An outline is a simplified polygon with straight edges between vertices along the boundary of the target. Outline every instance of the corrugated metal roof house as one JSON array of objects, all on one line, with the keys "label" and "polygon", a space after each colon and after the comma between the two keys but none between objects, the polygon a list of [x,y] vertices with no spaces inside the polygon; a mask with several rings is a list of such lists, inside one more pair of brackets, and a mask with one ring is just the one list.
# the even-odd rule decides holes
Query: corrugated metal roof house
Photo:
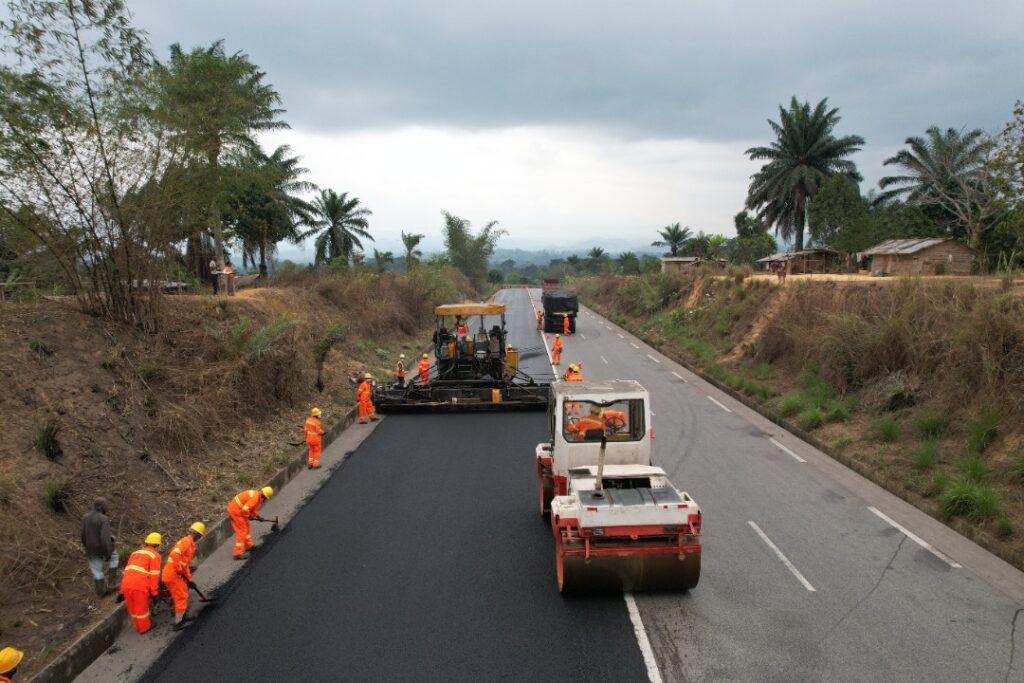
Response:
[{"label": "corrugated metal roof house", "polygon": [[841,261],[840,254],[836,251],[824,248],[816,248],[793,252],[781,252],[759,259],[756,263],[761,264],[764,270],[772,270],[775,263],[786,268],[788,273],[819,273],[834,272],[840,269]]},{"label": "corrugated metal roof house", "polygon": [[885,241],[859,254],[860,259],[871,258],[870,271],[891,274],[968,274],[972,272],[975,253],[973,249],[953,238],[927,238],[895,239]]}]

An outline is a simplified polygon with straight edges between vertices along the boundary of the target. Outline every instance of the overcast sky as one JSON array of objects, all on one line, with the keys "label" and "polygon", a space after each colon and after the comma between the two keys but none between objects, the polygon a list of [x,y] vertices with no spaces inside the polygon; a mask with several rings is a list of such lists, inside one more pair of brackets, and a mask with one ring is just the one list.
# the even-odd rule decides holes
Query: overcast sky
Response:
[{"label": "overcast sky", "polygon": [[837,134],[861,134],[868,142],[856,159],[869,190],[883,174],[882,160],[931,125],[999,130],[1024,92],[1024,1],[840,0],[810,2],[737,0],[583,0],[324,2],[301,0],[128,0],[161,59],[175,41],[187,49],[223,38],[226,50],[246,52],[281,95],[291,129],[264,138],[265,145],[289,144],[302,158],[314,183],[356,195],[373,211],[370,229],[384,249],[397,249],[399,230],[427,233],[429,247],[439,247],[442,208],[480,224],[497,219],[510,233],[501,244],[525,248],[641,245],[651,242],[658,228],[676,220],[697,230],[732,234],[732,216],[742,208],[749,177],[757,168],[742,151],[771,140],[767,122],[792,95],[815,102],[826,96],[842,115]]}]

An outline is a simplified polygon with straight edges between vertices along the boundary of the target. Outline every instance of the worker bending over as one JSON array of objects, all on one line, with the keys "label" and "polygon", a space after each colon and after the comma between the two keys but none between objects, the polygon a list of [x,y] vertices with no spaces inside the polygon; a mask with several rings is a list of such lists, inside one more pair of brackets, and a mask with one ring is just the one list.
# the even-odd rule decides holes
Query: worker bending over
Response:
[{"label": "worker bending over", "polygon": [[233,557],[237,560],[245,559],[244,554],[255,546],[250,531],[250,519],[265,521],[258,513],[260,507],[264,500],[269,500],[274,494],[272,487],[267,486],[259,490],[249,490],[243,491],[236,495],[228,505],[227,510],[236,538],[233,550]]},{"label": "worker bending over", "polygon": [[568,335],[570,334],[570,320],[568,314],[563,314],[563,334]]},{"label": "worker bending over", "polygon": [[150,598],[156,596],[159,590],[161,558],[158,549],[162,542],[160,533],[152,532],[146,536],[144,545],[129,556],[122,576],[121,591],[128,613],[133,625],[139,633],[146,633],[152,626],[150,607]]},{"label": "worker bending over", "polygon": [[421,358],[418,368],[419,379],[422,386],[426,387],[429,380],[430,363],[428,354],[424,353]]},{"label": "worker bending over", "polygon": [[191,525],[189,533],[175,544],[168,555],[167,561],[162,570],[161,578],[173,601],[175,613],[174,626],[179,626],[184,622],[188,606],[189,588],[194,585],[192,581],[191,564],[196,551],[196,542],[206,534],[206,528],[203,523],[197,521]]},{"label": "worker bending over", "polygon": [[367,424],[367,416],[370,421],[376,421],[377,419],[371,397],[372,387],[372,375],[367,372],[358,386],[356,396],[358,404],[359,414],[359,424]]},{"label": "worker bending over", "polygon": [[583,382],[584,380],[579,366],[575,364],[570,364],[563,377],[566,382]]},{"label": "worker bending over", "polygon": [[322,438],[324,431],[320,419],[322,412],[319,408],[315,407],[310,410],[310,415],[305,422],[304,427],[304,433],[306,442],[308,446],[308,456],[307,467],[310,469],[317,469],[321,467],[319,463],[322,447]]},{"label": "worker bending over", "polygon": [[405,386],[406,369],[405,360],[405,354],[401,353],[394,372],[397,387],[402,388]]},{"label": "worker bending over", "polygon": [[559,365],[563,349],[563,343],[559,334],[556,333],[554,342],[553,342],[551,351],[552,357],[552,365]]},{"label": "worker bending over", "polygon": [[588,416],[587,414],[567,426],[567,430],[576,437],[577,440],[584,440],[589,430],[600,430],[601,434],[604,435],[605,423],[602,413],[602,408],[597,405],[591,405]]},{"label": "worker bending over", "polygon": [[5,647],[0,652],[0,683],[11,683],[16,675],[18,667],[24,656],[24,652],[11,647]]}]

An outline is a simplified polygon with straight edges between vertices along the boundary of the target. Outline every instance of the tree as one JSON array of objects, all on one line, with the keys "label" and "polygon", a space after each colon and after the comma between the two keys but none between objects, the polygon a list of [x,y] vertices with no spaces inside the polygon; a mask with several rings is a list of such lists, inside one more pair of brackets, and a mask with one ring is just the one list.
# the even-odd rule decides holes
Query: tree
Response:
[{"label": "tree", "polygon": [[835,175],[824,182],[809,209],[809,228],[812,238],[819,244],[839,250],[848,252],[862,250],[872,245],[861,245],[855,236],[858,232],[862,232],[863,224],[868,214],[868,206],[861,196],[857,184],[845,176]]},{"label": "tree", "polygon": [[394,254],[390,251],[381,252],[375,248],[373,251],[375,266],[378,274],[382,274],[387,270],[386,266],[394,263]]},{"label": "tree", "polygon": [[679,252],[687,241],[691,236],[691,231],[689,227],[682,228],[678,222],[666,226],[658,232],[662,239],[652,242],[652,246],[669,248],[669,256],[677,256]]},{"label": "tree", "polygon": [[640,275],[640,261],[636,254],[631,251],[621,253],[617,258],[616,263],[620,272],[624,275]]},{"label": "tree", "polygon": [[979,248],[984,231],[992,227],[994,218],[1000,207],[994,179],[995,161],[994,157],[995,143],[979,129],[966,132],[950,128],[943,132],[936,125],[927,129],[925,137],[911,136],[904,141],[908,148],[885,160],[884,165],[900,167],[903,174],[883,177],[878,183],[884,191],[880,196],[881,201],[904,196],[909,203],[938,209],[950,216],[963,232],[968,243],[975,249]]},{"label": "tree", "polygon": [[419,261],[423,254],[417,247],[424,237],[423,234],[406,233],[402,230],[401,237],[405,250],[405,265],[407,270],[412,269]]},{"label": "tree", "polygon": [[445,221],[444,231],[445,237],[445,244],[451,264],[466,275],[475,286],[481,287],[486,279],[489,259],[493,254],[498,239],[508,233],[497,227],[498,221],[488,222],[475,236],[472,232],[470,222],[446,211],[442,211]]},{"label": "tree", "polygon": [[[177,43],[171,46],[169,63],[155,65],[156,103],[151,113],[154,119],[171,131],[170,142],[179,144],[184,151],[183,166],[193,175],[196,182],[190,210],[208,229],[214,244],[214,257],[222,268],[225,243],[221,215],[228,200],[227,189],[235,181],[231,178],[234,168],[224,166],[225,156],[254,146],[253,134],[288,127],[280,118],[279,95],[272,87],[264,82],[265,74],[241,52],[228,56],[220,40],[205,48],[196,48],[186,54]],[[200,238],[197,234],[191,238],[197,242]]]},{"label": "tree", "polygon": [[355,249],[363,249],[362,239],[374,240],[369,232],[367,216],[373,215],[371,211],[361,206],[359,198],[349,198],[347,193],[337,194],[334,190],[324,189],[312,203],[314,212],[318,219],[313,224],[313,232],[320,232],[315,241],[315,251],[314,264],[319,265],[339,258],[348,263],[354,260]]},{"label": "tree", "polygon": [[795,250],[802,250],[807,206],[827,178],[837,174],[844,175],[855,181],[862,180],[854,163],[847,158],[859,150],[865,139],[854,134],[836,139],[832,132],[840,119],[837,108],[827,109],[827,98],[821,100],[812,111],[809,102],[799,103],[794,95],[787,110],[780,106],[780,122],[767,121],[777,138],[768,147],[754,147],[745,151],[751,160],[763,160],[767,162],[752,176],[746,203],[747,207],[758,211],[758,219],[769,225],[774,225],[777,233],[787,240],[794,237]]},{"label": "tree", "polygon": [[1013,118],[1005,127],[998,138],[994,159],[994,187],[998,194],[999,206],[1006,214],[997,229],[1000,238],[1009,247],[1010,251],[1020,253],[1024,247],[1024,101],[1016,101],[1013,113]]}]

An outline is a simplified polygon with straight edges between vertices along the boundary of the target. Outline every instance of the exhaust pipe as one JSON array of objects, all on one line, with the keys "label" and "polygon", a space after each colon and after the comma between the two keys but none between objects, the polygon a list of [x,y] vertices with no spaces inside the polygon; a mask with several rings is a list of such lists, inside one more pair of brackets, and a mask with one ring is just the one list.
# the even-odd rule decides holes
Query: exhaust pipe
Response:
[{"label": "exhaust pipe", "polygon": [[603,472],[604,468],[607,439],[606,435],[602,436],[597,466],[597,473],[595,487],[595,491],[603,491]]}]

